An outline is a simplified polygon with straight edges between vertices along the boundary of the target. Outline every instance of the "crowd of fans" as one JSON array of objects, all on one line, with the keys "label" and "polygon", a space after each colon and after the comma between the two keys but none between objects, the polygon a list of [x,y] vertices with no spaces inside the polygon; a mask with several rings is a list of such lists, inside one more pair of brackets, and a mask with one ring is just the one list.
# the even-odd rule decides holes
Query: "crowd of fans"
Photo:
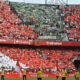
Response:
[{"label": "crowd of fans", "polygon": [[[4,2],[0,0],[0,39],[18,39],[27,40],[31,39],[33,40],[38,39],[36,33],[37,33],[42,36],[50,35],[51,36],[58,36],[60,30],[58,29],[60,28],[62,29],[59,24],[59,18],[60,20],[59,13],[60,13],[59,8],[56,8],[56,6],[48,6],[36,5],[24,4],[24,6],[20,6],[23,5],[20,3],[16,4],[15,8],[18,14],[18,15],[13,11],[9,3]],[[66,49],[58,48],[60,49],[54,48],[28,48],[30,47],[24,48],[8,47],[4,47],[0,46],[0,52],[5,55],[10,57],[10,58],[15,60],[16,62],[17,60],[17,59],[22,63],[31,68],[29,69],[36,69],[40,68],[44,70],[47,69],[52,70],[50,69],[54,69],[56,66],[56,62],[58,62],[59,68],[60,69],[64,68],[74,69],[73,61],[78,58],[80,59],[80,50],[78,49]],[[68,6],[60,8],[62,12],[61,16],[64,22],[65,27],[63,28],[64,32],[68,35],[69,38],[77,39],[78,42],[80,38],[80,7]],[[48,24],[46,23],[52,24],[48,26],[44,26],[40,28],[39,26],[34,28],[36,29],[35,33],[32,28],[27,26],[21,22],[23,22],[29,24],[29,23],[32,24]],[[23,21],[17,16],[23,17]],[[53,31],[52,32],[52,33],[49,32]],[[46,35],[44,34],[45,32],[46,34]]]},{"label": "crowd of fans", "polygon": [[[45,5],[41,4],[43,5],[37,4],[31,4],[23,3],[11,2],[12,8],[13,6],[15,10],[19,16],[20,16],[24,23],[28,25],[33,28],[37,35],[39,39],[41,39],[40,36],[44,36],[47,38],[45,39],[53,39],[52,36],[59,36],[59,33],[58,35],[60,28],[60,13],[59,6],[49,6]],[[48,38],[45,36],[51,36],[52,37]],[[38,25],[38,27],[35,26]],[[57,38],[56,39],[57,41]]]},{"label": "crowd of fans", "polygon": [[12,59],[16,61],[18,60],[23,64],[24,64],[29,67],[31,68],[29,69],[36,69],[41,68],[43,70],[49,69],[50,70],[55,68],[56,66],[56,62],[58,62],[59,68],[60,69],[64,68],[65,66],[65,68],[74,69],[74,67],[73,63],[75,59],[80,58],[80,50],[78,49],[69,49],[57,48],[59,49],[55,48],[49,48],[51,49],[46,48],[42,47],[44,48],[28,48],[30,47],[24,48],[20,48],[16,47],[18,48],[14,47],[0,47],[0,52],[5,55],[10,57]]},{"label": "crowd of fans", "polygon": [[22,20],[19,18],[18,17],[13,11],[11,8],[11,6],[9,6],[9,4],[0,0],[0,38],[3,39],[21,39],[25,40],[30,39],[37,39],[37,36],[35,32],[33,32],[32,28],[29,27],[23,24],[22,25]]},{"label": "crowd of fans", "polygon": [[[30,25],[30,24],[34,26],[33,27],[34,31],[36,32],[38,36],[53,36],[57,37],[56,40],[66,41],[70,40],[68,41],[80,41],[80,19],[79,21],[80,13],[80,6],[50,6],[35,4],[18,3],[17,3],[11,3],[12,5],[15,9],[19,16],[22,18],[23,22]],[[65,32],[67,34],[66,37],[68,38],[64,39],[63,36],[65,36]],[[40,26],[36,28],[37,27],[34,27],[37,24]],[[61,14],[61,18],[60,16]],[[60,21],[61,20],[63,21]],[[46,38],[47,40],[47,37]]]},{"label": "crowd of fans", "polygon": [[65,22],[64,25],[66,25],[64,32],[68,33],[68,36],[70,40],[76,41],[80,41],[80,6],[63,6],[62,9],[62,18],[64,21]]},{"label": "crowd of fans", "polygon": [[[80,15],[80,6],[61,6],[63,7],[55,6],[46,6],[37,4],[33,5],[35,4],[18,3],[10,3],[4,2],[0,0],[0,38],[3,39],[19,39],[26,40],[30,39],[34,40],[37,39],[41,38],[40,39],[44,38],[45,35],[45,39],[51,39],[61,41],[69,41],[67,40],[76,41],[80,41],[80,19],[79,21]],[[60,21],[60,17],[63,21],[61,24]],[[30,25],[30,28],[28,24],[33,24],[32,26]],[[60,16],[61,13],[61,18]],[[28,25],[25,25],[26,24]],[[46,25],[43,25],[44,24]],[[62,24],[64,25],[61,25]],[[36,26],[37,25],[39,26]],[[47,37],[48,36],[50,37]],[[55,37],[52,37],[53,36]]]},{"label": "crowd of fans", "polygon": [[59,6],[50,6],[35,4],[31,4],[23,3],[11,2],[12,6],[13,6],[20,17],[21,17],[24,22],[24,23],[31,24],[35,24],[33,25],[38,24],[50,24],[54,23],[55,25],[56,20],[58,22],[60,18],[58,17],[60,17],[59,14],[60,13],[58,7]]}]

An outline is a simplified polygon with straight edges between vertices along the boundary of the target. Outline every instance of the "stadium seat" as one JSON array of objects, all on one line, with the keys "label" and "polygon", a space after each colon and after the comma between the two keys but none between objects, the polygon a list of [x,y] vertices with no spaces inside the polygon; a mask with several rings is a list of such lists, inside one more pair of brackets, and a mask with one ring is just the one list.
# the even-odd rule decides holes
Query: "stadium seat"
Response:
[{"label": "stadium seat", "polygon": [[[62,11],[64,14],[63,18],[64,16],[64,22],[69,24],[70,25],[68,29],[67,27],[66,29],[67,32],[65,33],[70,33],[68,35],[69,38],[78,39],[79,40],[80,35],[79,31],[80,33],[80,18],[79,20],[80,16],[80,6],[65,6],[67,7],[63,6],[62,7]],[[65,30],[63,31],[65,32]],[[72,33],[73,33],[73,34],[72,35]]]}]

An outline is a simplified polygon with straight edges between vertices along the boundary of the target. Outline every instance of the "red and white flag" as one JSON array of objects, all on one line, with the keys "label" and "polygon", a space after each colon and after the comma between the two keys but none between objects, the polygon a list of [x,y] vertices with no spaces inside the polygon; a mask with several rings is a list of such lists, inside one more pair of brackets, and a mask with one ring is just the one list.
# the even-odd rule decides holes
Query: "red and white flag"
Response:
[{"label": "red and white flag", "polygon": [[59,71],[60,72],[58,64],[58,61],[56,61],[56,65],[57,71]]},{"label": "red and white flag", "polygon": [[22,71],[21,67],[19,63],[19,61],[17,61],[15,69],[15,71],[19,73],[20,75],[21,78],[22,76]]}]

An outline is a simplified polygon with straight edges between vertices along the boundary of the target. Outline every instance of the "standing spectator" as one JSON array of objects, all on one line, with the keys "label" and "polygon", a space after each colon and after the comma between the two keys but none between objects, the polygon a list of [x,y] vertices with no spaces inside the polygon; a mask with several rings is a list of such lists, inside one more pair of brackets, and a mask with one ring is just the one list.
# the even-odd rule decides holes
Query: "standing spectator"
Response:
[{"label": "standing spectator", "polygon": [[26,74],[27,72],[25,68],[23,71],[23,80],[26,80]]},{"label": "standing spectator", "polygon": [[4,76],[5,72],[3,67],[2,66],[1,75],[1,80],[4,80]]},{"label": "standing spectator", "polygon": [[75,75],[75,80],[79,80],[79,77],[80,75],[78,70],[76,70]]},{"label": "standing spectator", "polygon": [[59,71],[57,69],[56,74],[56,76],[57,80],[59,79]]},{"label": "standing spectator", "polygon": [[67,70],[66,72],[65,67],[62,72],[62,80],[66,80]]},{"label": "standing spectator", "polygon": [[37,80],[42,80],[42,73],[40,69],[39,70],[37,73]]}]

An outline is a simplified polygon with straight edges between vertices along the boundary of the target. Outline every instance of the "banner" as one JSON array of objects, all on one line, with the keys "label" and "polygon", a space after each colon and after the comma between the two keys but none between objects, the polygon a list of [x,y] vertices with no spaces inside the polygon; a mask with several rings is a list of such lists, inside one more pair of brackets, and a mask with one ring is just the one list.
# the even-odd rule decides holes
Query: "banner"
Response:
[{"label": "banner", "polygon": [[[15,78],[20,77],[20,74],[5,74],[5,78]],[[43,77],[56,77],[56,74],[47,74],[43,73],[43,75],[42,73]],[[29,74],[29,73],[25,76],[28,77],[37,77],[37,73],[33,73]],[[74,77],[74,72],[73,74],[71,73],[66,75],[68,76],[66,77]],[[60,73],[59,77],[62,77],[62,74]]]},{"label": "banner", "polygon": [[12,39],[0,39],[0,43],[3,44],[15,44],[28,45],[41,46],[80,46],[80,41],[76,42],[78,41],[57,41],[43,40],[26,40]]},{"label": "banner", "polygon": [[[31,72],[29,73],[30,77],[37,77],[37,73],[33,73]],[[42,76],[45,77],[49,77],[49,74],[43,73],[42,72]]]},{"label": "banner", "polygon": [[36,46],[80,46],[80,42],[72,41],[48,41],[40,40],[36,42]]},{"label": "banner", "polygon": [[0,39],[0,43],[3,44],[15,44],[28,45],[33,45],[33,40],[25,40],[13,39]]}]

